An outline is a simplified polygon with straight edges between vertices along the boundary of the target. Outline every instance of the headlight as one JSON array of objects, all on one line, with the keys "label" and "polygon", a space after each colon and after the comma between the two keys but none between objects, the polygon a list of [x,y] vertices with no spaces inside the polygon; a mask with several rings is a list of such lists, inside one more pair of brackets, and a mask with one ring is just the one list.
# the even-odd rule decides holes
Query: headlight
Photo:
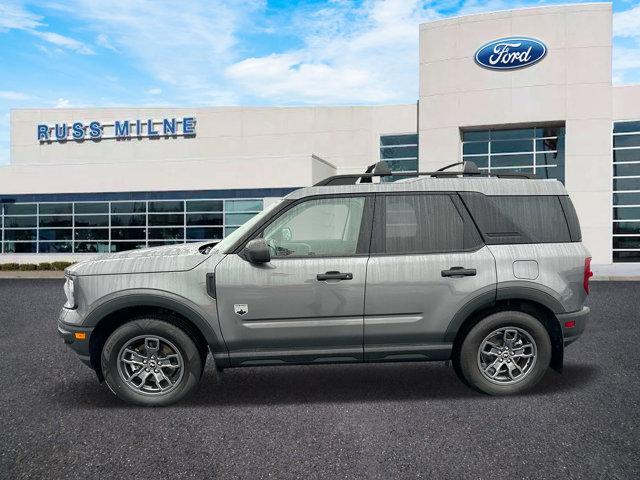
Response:
[{"label": "headlight", "polygon": [[64,287],[64,291],[67,301],[64,305],[65,308],[71,309],[75,309],[77,305],[76,304],[75,295],[74,278],[69,276],[65,276],[66,280]]}]

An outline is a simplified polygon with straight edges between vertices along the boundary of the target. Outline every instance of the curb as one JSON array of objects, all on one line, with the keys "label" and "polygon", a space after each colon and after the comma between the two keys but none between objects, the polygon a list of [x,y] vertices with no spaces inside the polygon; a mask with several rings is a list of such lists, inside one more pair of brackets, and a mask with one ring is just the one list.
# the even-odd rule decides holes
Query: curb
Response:
[{"label": "curb", "polygon": [[623,276],[613,275],[609,276],[605,275],[594,275],[589,281],[640,281],[640,276]]}]

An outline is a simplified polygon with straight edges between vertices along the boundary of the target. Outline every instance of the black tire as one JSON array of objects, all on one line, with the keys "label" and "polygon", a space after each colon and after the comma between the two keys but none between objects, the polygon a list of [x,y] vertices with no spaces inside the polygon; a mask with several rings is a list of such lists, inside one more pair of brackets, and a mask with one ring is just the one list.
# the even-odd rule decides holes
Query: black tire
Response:
[{"label": "black tire", "polygon": [[[536,385],[547,370],[551,359],[552,349],[549,336],[545,328],[540,321],[528,314],[517,311],[503,311],[489,315],[476,324],[468,333],[462,343],[458,356],[454,361],[456,371],[464,382],[469,386],[481,392],[492,395],[507,395],[520,393]],[[505,379],[514,383],[502,384],[497,380],[491,380],[482,373],[479,363],[479,350],[485,339],[495,331],[506,327],[513,327],[527,334],[534,340],[536,349],[535,360],[522,376],[522,378],[514,380]],[[508,375],[508,369],[506,364],[500,369],[504,376]],[[490,369],[489,374],[494,373],[497,369]],[[522,363],[522,359],[517,360]]]},{"label": "black tire", "polygon": [[[202,376],[203,364],[201,354],[194,341],[185,331],[166,321],[151,317],[139,317],[121,326],[112,333],[106,341],[101,354],[101,368],[106,382],[113,393],[126,402],[144,406],[165,406],[176,402],[194,390]],[[167,367],[167,362],[161,352],[154,358],[164,360],[164,368],[156,367],[156,372],[167,373],[160,385],[155,381],[154,370],[149,373],[141,383],[143,388],[135,388],[122,377],[128,373],[124,369],[129,368],[118,359],[125,346],[142,341],[144,346],[138,350],[145,353],[147,344],[155,348],[155,337],[163,340],[159,343],[165,352],[176,350],[177,355],[172,354],[173,362],[182,364],[181,369]],[[149,392],[144,390],[158,387],[162,384],[166,391]],[[135,369],[150,371],[140,366],[136,356]],[[143,361],[150,367],[148,358]],[[149,356],[150,352],[139,357]],[[170,376],[173,382],[169,381]]]}]

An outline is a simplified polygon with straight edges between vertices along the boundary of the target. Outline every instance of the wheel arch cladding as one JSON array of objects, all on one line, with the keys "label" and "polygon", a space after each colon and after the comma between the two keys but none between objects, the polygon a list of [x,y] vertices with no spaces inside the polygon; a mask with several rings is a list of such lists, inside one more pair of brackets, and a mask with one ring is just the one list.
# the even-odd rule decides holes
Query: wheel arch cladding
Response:
[{"label": "wheel arch cladding", "polygon": [[528,314],[540,321],[546,329],[550,339],[552,348],[552,355],[550,366],[557,371],[562,371],[564,350],[562,329],[554,313],[548,306],[530,299],[514,298],[497,300],[491,303],[485,298],[484,302],[478,301],[472,305],[476,308],[461,309],[461,316],[456,315],[449,327],[445,336],[446,341],[453,342],[452,357],[458,355],[463,341],[469,331],[480,321],[487,316],[497,312],[510,310],[523,312]]},{"label": "wheel arch cladding", "polygon": [[87,318],[87,324],[95,326],[91,334],[89,347],[91,366],[96,372],[100,381],[103,380],[100,366],[102,349],[109,335],[122,325],[137,317],[149,316],[168,322],[184,330],[192,339],[200,351],[203,364],[205,363],[209,346],[214,353],[223,349],[215,333],[203,318],[191,308],[173,300],[155,296],[135,294],[116,298],[106,302],[91,313]]}]

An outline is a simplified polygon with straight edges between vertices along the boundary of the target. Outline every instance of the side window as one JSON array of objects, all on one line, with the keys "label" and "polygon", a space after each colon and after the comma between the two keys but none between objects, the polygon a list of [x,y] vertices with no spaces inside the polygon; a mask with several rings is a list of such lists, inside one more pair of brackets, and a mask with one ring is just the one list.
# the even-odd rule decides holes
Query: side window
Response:
[{"label": "side window", "polygon": [[534,195],[524,196],[488,196],[480,193],[460,192],[461,196],[484,236],[488,244],[558,243],[571,241],[571,237],[563,209],[558,197]]},{"label": "side window", "polygon": [[346,197],[342,198],[312,199],[296,205],[285,212],[264,229],[263,236],[269,245],[273,257],[347,256],[356,254],[365,204],[365,197]]},{"label": "side window", "polygon": [[374,231],[372,243],[372,253],[400,254],[439,253],[464,250],[466,241],[470,238],[470,232],[465,232],[468,228],[449,195],[443,194],[413,194],[411,195],[391,195],[378,197],[376,205],[376,217],[374,221]]}]

